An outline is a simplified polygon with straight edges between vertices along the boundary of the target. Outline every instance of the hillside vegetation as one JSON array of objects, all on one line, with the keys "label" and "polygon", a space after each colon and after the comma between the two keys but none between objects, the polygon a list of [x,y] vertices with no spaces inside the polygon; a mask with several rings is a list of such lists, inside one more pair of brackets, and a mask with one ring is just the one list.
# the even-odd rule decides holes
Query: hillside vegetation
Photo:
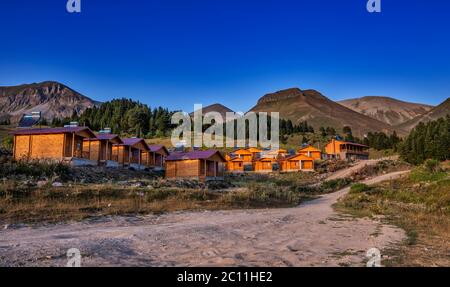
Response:
[{"label": "hillside vegetation", "polygon": [[444,118],[441,118],[435,121],[430,121],[425,124],[421,122],[414,128],[401,146],[400,151],[401,158],[412,164],[422,164],[427,159],[435,159],[441,161],[450,159],[450,115],[448,115]]},{"label": "hillside vegetation", "polygon": [[399,266],[448,266],[450,262],[448,251],[450,247],[450,166],[448,162],[442,164],[434,160],[429,160],[422,166],[416,167],[408,177],[383,183],[372,187],[359,184],[352,186],[350,193],[336,205],[337,209],[357,216],[370,217],[382,217],[387,222],[403,228],[407,232],[408,238],[404,245],[395,247],[386,254],[385,264]]}]

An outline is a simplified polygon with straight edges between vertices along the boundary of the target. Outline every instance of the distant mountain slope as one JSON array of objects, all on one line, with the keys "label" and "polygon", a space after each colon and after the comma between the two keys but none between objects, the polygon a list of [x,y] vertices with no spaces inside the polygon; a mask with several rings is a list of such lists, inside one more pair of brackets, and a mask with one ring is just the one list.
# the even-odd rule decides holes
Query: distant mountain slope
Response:
[{"label": "distant mountain slope", "polygon": [[[229,112],[234,112],[234,111],[227,107],[221,104],[217,103],[210,105],[202,108],[203,115],[210,112],[216,112],[220,113],[224,120],[226,119],[226,113]],[[191,118],[194,114],[194,112],[190,113]]]},{"label": "distant mountain slope", "polygon": [[430,111],[433,107],[428,105],[406,102],[388,97],[368,96],[365,97],[340,101],[338,103],[350,109],[393,126],[398,125]]},{"label": "distant mountain slope", "polygon": [[[306,121],[316,129],[329,126],[334,128],[341,133],[343,126],[350,126],[355,136],[362,136],[370,131],[382,131],[390,134],[394,129],[386,123],[376,120],[352,110],[331,100],[314,90],[301,90],[297,88],[292,88],[265,95],[259,100],[256,106],[251,109],[251,111],[258,112],[279,112],[281,118],[289,119],[296,123]],[[396,130],[400,134],[404,134],[404,131]]]},{"label": "distant mountain slope", "polygon": [[432,109],[426,113],[413,119],[401,124],[397,126],[400,129],[409,131],[413,129],[419,122],[428,122],[445,116],[450,115],[450,98],[447,98],[444,102],[437,106]]},{"label": "distant mountain slope", "polygon": [[28,113],[36,111],[41,111],[44,118],[48,119],[70,117],[75,110],[79,114],[87,108],[100,104],[60,83],[51,81],[47,82],[28,84],[18,86],[0,87],[0,119],[9,119],[14,123],[18,121],[24,113]]}]

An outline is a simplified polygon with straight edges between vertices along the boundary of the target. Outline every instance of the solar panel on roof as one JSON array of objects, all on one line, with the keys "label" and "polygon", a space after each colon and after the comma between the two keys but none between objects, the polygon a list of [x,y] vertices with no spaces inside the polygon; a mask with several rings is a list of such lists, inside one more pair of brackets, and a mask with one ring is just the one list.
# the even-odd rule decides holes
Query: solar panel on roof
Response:
[{"label": "solar panel on roof", "polygon": [[41,113],[40,113],[35,112],[30,115],[24,115],[19,122],[19,128],[28,128],[33,127],[33,126],[38,124],[41,119]]}]

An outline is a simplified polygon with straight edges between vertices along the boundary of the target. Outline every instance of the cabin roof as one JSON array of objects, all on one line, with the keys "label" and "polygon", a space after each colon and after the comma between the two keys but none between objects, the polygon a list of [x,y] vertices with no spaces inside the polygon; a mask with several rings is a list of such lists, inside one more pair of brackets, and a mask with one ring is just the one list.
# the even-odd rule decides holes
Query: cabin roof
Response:
[{"label": "cabin roof", "polygon": [[320,150],[314,147],[309,145],[310,146],[303,147],[305,148],[300,148],[299,151],[312,151],[321,152]]},{"label": "cabin roof", "polygon": [[121,144],[117,144],[120,146],[120,145],[125,146],[134,146],[140,143],[144,146],[145,150],[148,150],[149,148],[144,139],[140,138],[123,138]]},{"label": "cabin roof", "polygon": [[134,145],[138,143],[144,141],[145,143],[144,139],[140,138],[125,138],[122,140],[124,145]]},{"label": "cabin roof", "polygon": [[169,154],[169,152],[165,146],[163,145],[147,145],[149,148],[151,153],[152,152],[157,152],[161,150],[162,149],[164,150],[166,154]]},{"label": "cabin roof", "polygon": [[118,135],[114,134],[98,134],[97,133],[96,138],[85,139],[85,141],[90,140],[102,140],[115,141],[117,145],[118,144],[122,144],[123,142],[121,138]]},{"label": "cabin roof", "polygon": [[206,159],[210,158],[215,155],[218,154],[224,163],[226,161],[222,154],[219,151],[215,150],[204,150],[206,151],[201,151],[181,152],[174,152],[169,155],[166,159],[166,161],[190,160],[202,159]]},{"label": "cabin roof", "polygon": [[263,152],[263,150],[258,148],[251,147],[246,149],[246,150],[250,152],[255,153]]},{"label": "cabin roof", "polygon": [[252,153],[247,149],[243,148],[239,148],[234,150],[230,153],[233,154],[239,152],[241,154],[245,154],[252,155]]},{"label": "cabin roof", "polygon": [[12,133],[14,135],[29,135],[50,134],[55,134],[70,133],[74,133],[78,134],[83,132],[88,133],[89,137],[96,138],[96,135],[87,127],[61,127],[57,128],[39,128],[23,129],[17,130]]},{"label": "cabin roof", "polygon": [[298,155],[294,155],[287,157],[284,159],[282,160],[290,161],[288,160],[292,160],[296,158],[299,158],[299,160],[309,160],[314,161],[314,159],[310,157],[304,156],[306,155],[296,154]]},{"label": "cabin roof", "polygon": [[243,162],[243,159],[237,156],[233,156],[235,157],[229,157],[228,161],[238,161]]}]

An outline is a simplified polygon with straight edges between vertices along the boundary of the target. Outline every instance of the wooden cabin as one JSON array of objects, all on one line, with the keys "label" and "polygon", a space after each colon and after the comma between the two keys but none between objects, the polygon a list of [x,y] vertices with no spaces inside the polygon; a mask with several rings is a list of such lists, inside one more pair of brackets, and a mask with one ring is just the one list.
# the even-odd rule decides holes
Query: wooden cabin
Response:
[{"label": "wooden cabin", "polygon": [[88,138],[84,139],[83,146],[83,150],[90,150],[89,159],[93,161],[97,161],[101,165],[112,167],[117,167],[118,163],[116,159],[113,159],[113,145],[122,144],[124,143],[119,136],[114,134],[99,134],[94,138]]},{"label": "wooden cabin", "polygon": [[178,178],[195,179],[203,181],[210,180],[222,180],[224,175],[224,164],[226,161],[220,152],[216,150],[208,150],[204,151],[180,152],[173,152],[166,158],[165,171],[165,175],[167,179],[174,179]]},{"label": "wooden cabin", "polygon": [[312,146],[308,146],[298,150],[297,153],[305,156],[313,158],[315,160],[320,160],[322,157],[322,151]]},{"label": "wooden cabin", "polygon": [[353,159],[353,160],[357,159],[368,160],[369,158],[369,147],[365,145],[333,139],[326,145],[325,149],[327,156],[327,158],[332,159]]},{"label": "wooden cabin", "polygon": [[314,158],[305,156],[306,155],[301,154],[297,154],[286,158],[280,161],[280,168],[282,172],[308,171],[313,171],[314,169]]},{"label": "wooden cabin", "polygon": [[284,149],[277,149],[279,150],[275,150],[265,151],[261,153],[262,157],[270,157],[276,159],[284,158],[284,157],[288,156],[288,151]]},{"label": "wooden cabin", "polygon": [[145,165],[142,159],[142,152],[148,152],[149,148],[144,139],[138,138],[123,138],[121,144],[117,144],[113,145],[112,154],[112,159],[118,162],[120,166],[125,167],[131,167],[137,169],[145,169]]},{"label": "wooden cabin", "polygon": [[13,132],[14,137],[13,156],[15,160],[53,160],[69,162],[74,165],[92,165],[97,163],[90,161],[90,148],[84,149],[83,141],[87,138],[96,138],[95,134],[87,127],[65,127],[63,128],[39,128],[23,129]]},{"label": "wooden cabin", "polygon": [[269,172],[273,172],[275,168],[275,165],[278,165],[278,163],[277,159],[268,157],[263,157],[265,158],[260,158],[253,161],[253,171],[256,172],[260,172],[264,173]]},{"label": "wooden cabin", "polygon": [[246,149],[237,149],[231,153],[231,157],[232,156],[238,157],[243,160],[244,164],[251,164],[253,160],[253,153]]},{"label": "wooden cabin", "polygon": [[164,169],[165,164],[165,160],[169,153],[166,147],[162,145],[148,145],[149,150],[147,151],[142,151],[142,162],[148,167],[150,167],[158,169]]},{"label": "wooden cabin", "polygon": [[261,155],[263,151],[263,150],[258,148],[250,147],[251,148],[247,148],[247,152],[248,151],[252,153],[252,160],[254,160],[261,157]]},{"label": "wooden cabin", "polygon": [[232,157],[230,155],[226,155],[225,157],[226,161],[226,165],[225,166],[227,171],[235,173],[236,172],[243,172],[244,170],[244,163],[242,159],[236,156]]}]

